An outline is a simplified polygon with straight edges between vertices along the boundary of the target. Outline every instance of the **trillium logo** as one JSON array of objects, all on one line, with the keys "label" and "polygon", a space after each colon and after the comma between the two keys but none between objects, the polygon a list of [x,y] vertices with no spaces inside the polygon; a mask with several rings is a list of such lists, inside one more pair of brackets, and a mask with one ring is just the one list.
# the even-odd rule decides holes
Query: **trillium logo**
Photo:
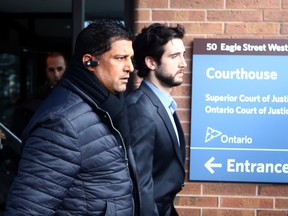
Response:
[{"label": "trillium logo", "polygon": [[219,131],[210,127],[207,127],[206,132],[205,139],[205,143],[210,142],[212,139],[217,138],[217,137],[222,135],[222,132]]},{"label": "trillium logo", "polygon": [[207,127],[206,132],[205,139],[205,143],[207,143],[214,139],[218,137],[220,137],[220,142],[224,144],[252,144],[253,142],[253,141],[252,137],[246,136],[248,135],[242,136],[238,136],[232,135],[234,136],[229,136],[224,134],[220,131],[210,127]]}]

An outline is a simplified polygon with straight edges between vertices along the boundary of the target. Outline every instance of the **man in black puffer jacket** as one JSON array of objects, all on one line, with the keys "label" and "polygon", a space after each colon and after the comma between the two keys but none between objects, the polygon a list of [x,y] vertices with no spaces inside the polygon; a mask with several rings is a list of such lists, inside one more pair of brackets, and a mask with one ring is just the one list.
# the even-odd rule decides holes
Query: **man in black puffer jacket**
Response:
[{"label": "man in black puffer jacket", "polygon": [[125,28],[121,22],[109,20],[101,20],[92,23],[80,32],[77,38],[75,46],[75,52],[64,76],[48,97],[41,105],[27,126],[22,136],[23,144],[22,154],[17,175],[10,190],[4,215],[9,216],[25,215],[94,216],[100,215],[115,216],[128,216],[139,215],[140,202],[139,201],[135,164],[129,144],[129,131],[126,108],[123,99],[123,93],[126,89],[129,75],[134,69],[131,59],[134,54],[132,46],[133,35]]}]

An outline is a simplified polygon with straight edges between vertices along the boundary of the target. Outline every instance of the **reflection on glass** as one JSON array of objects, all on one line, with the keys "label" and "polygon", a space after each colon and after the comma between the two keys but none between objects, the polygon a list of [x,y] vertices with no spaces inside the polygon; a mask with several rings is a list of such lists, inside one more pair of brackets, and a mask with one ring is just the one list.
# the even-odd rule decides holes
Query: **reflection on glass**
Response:
[{"label": "reflection on glass", "polygon": [[20,95],[20,82],[19,57],[15,55],[7,53],[0,53],[0,111],[1,109],[0,117],[0,121],[8,124],[14,110],[14,106],[13,106],[19,97]]}]

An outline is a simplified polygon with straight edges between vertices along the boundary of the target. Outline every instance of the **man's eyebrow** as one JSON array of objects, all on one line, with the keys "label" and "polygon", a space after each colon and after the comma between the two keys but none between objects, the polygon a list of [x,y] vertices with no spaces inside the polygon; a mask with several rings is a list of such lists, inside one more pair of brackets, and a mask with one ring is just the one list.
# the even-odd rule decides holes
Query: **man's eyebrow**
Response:
[{"label": "man's eyebrow", "polygon": [[181,51],[180,49],[179,51],[175,51],[170,54],[171,55],[180,54],[184,53],[182,54],[185,54],[186,50]]},{"label": "man's eyebrow", "polygon": [[169,56],[176,55],[178,55],[182,53],[181,51],[175,51],[177,52],[173,52],[169,54]]},{"label": "man's eyebrow", "polygon": [[117,58],[118,57],[129,57],[129,54],[117,54],[113,56]]}]

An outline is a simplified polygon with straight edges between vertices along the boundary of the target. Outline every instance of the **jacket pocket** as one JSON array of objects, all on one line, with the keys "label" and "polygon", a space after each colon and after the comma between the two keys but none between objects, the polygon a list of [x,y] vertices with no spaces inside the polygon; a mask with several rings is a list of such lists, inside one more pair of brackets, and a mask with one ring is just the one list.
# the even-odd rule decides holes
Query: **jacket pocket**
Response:
[{"label": "jacket pocket", "polygon": [[106,205],[106,209],[105,216],[116,216],[116,205],[115,203],[108,200],[107,199]]}]

